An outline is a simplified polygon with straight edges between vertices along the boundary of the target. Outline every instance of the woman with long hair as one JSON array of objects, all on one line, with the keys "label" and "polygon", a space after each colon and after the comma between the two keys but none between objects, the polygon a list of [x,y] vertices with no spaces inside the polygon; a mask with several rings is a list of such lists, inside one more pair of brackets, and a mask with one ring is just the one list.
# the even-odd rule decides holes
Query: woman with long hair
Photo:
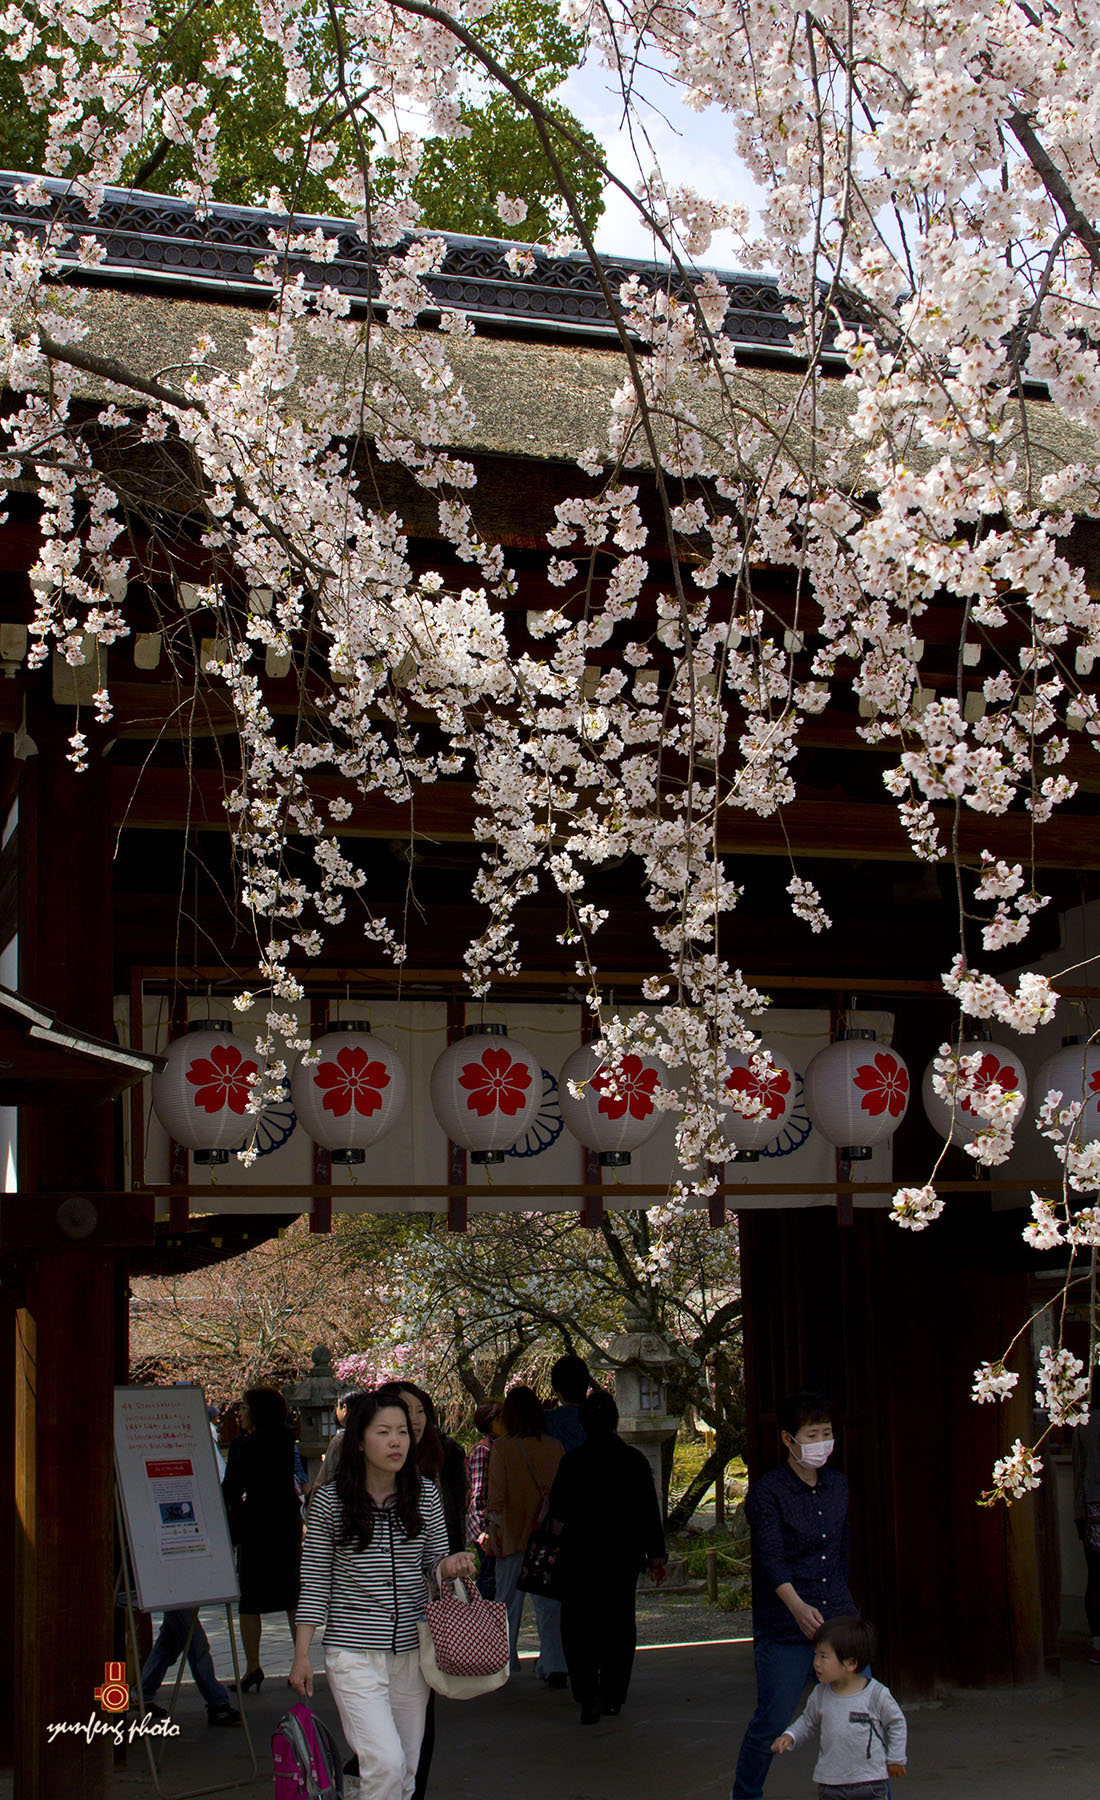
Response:
[{"label": "woman with long hair", "polygon": [[464,1451],[456,1440],[440,1430],[434,1402],[425,1390],[402,1379],[396,1384],[407,1407],[416,1451],[417,1465],[422,1476],[436,1482],[444,1506],[450,1547],[454,1552],[465,1547],[466,1472]]},{"label": "woman with long hair", "polygon": [[239,1409],[243,1434],[229,1443],[222,1486],[232,1540],[237,1548],[240,1629],[247,1669],[240,1683],[243,1690],[260,1690],[265,1676],[259,1660],[263,1613],[285,1610],[292,1634],[298,1597],[302,1528],[301,1507],[294,1474],[295,1445],[282,1395],[274,1388],[258,1386],[246,1391]]},{"label": "woman with long hair", "polygon": [[[543,1405],[530,1387],[518,1383],[506,1392],[501,1415],[503,1434],[494,1440],[489,1458],[487,1516],[491,1549],[496,1561],[496,1599],[507,1605],[512,1671],[518,1672],[518,1639],[525,1595],[517,1585],[527,1544],[544,1508],[564,1450],[561,1443],[546,1433]],[[554,1687],[565,1687],[568,1678],[556,1624],[557,1602],[532,1596],[541,1641],[537,1675]]]},{"label": "woman with long hair", "polygon": [[[457,1442],[440,1430],[433,1400],[426,1391],[412,1383],[403,1380],[395,1384],[408,1409],[418,1468],[422,1477],[435,1483],[443,1504],[450,1550],[454,1552],[466,1548],[465,1503],[466,1496],[465,1453]],[[412,1800],[424,1800],[434,1752],[436,1715],[435,1694],[430,1693]]]},{"label": "woman with long hair", "polygon": [[444,1510],[437,1488],[418,1470],[408,1409],[399,1388],[390,1385],[362,1396],[350,1409],[335,1480],[316,1489],[309,1511],[291,1683],[303,1696],[314,1692],[309,1649],[316,1629],[324,1628],[325,1670],[349,1745],[359,1760],[361,1800],[412,1800],[429,1690],[419,1668],[418,1622],[423,1618],[428,1580],[433,1573],[444,1579],[473,1575],[473,1557],[449,1551]]}]

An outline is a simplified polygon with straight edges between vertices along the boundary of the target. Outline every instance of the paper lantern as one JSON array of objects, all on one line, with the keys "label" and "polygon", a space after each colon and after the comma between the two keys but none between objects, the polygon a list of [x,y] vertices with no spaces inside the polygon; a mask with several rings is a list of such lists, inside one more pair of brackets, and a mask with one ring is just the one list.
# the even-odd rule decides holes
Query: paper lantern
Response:
[{"label": "paper lantern", "polygon": [[1063,1097],[1058,1110],[1080,1107],[1079,1115],[1069,1130],[1069,1141],[1079,1147],[1100,1138],[1100,1048],[1079,1035],[1063,1039],[1063,1046],[1042,1064],[1035,1079],[1034,1098],[1038,1109],[1051,1091],[1059,1091]]},{"label": "paper lantern", "polygon": [[152,1102],[156,1115],[172,1139],[190,1150],[197,1164],[226,1164],[231,1150],[247,1139],[257,1120],[248,1110],[253,1078],[260,1072],[257,1055],[234,1038],[229,1022],[205,1021],[189,1025],[185,1034],[168,1045],[165,1067],[152,1077]]},{"label": "paper lantern", "polygon": [[467,1026],[465,1037],[443,1051],[432,1071],[430,1087],[432,1108],[449,1139],[467,1150],[474,1164],[495,1163],[523,1136],[538,1111],[542,1096],[542,1069],[536,1057],[508,1038],[504,1025]]},{"label": "paper lantern", "polygon": [[331,1153],[334,1164],[350,1165],[364,1162],[366,1150],[382,1138],[401,1114],[407,1097],[407,1076],[399,1055],[370,1031],[369,1020],[334,1023],[312,1043],[311,1052],[318,1062],[298,1061],[291,1078],[291,1092],[297,1119],[311,1138]]},{"label": "paper lantern", "polygon": [[[631,1161],[631,1152],[652,1137],[664,1116],[654,1102],[666,1079],[663,1065],[656,1059],[628,1051],[616,1065],[609,1062],[602,1047],[592,1042],[573,1051],[561,1068],[558,1085],[558,1100],[565,1126],[581,1144],[598,1153],[603,1166],[626,1166]],[[582,1089],[578,1098],[569,1091],[570,1080]]]},{"label": "paper lantern", "polygon": [[[934,1058],[925,1071],[922,1086],[922,1099],[928,1119],[940,1136],[962,1147],[972,1142],[987,1125],[987,1121],[975,1112],[969,1099],[961,1099],[955,1103],[938,1095],[933,1088]],[[976,1087],[983,1089],[995,1083],[1007,1091],[1019,1091],[1026,1103],[1028,1087],[1027,1077],[1020,1059],[1008,1048],[989,1039],[965,1039],[957,1049],[961,1056],[980,1056]]]},{"label": "paper lantern", "polygon": [[[725,1085],[735,1103],[735,1108],[721,1112],[722,1133],[727,1142],[740,1153],[739,1160],[756,1160],[759,1152],[778,1138],[795,1105],[798,1080],[792,1065],[775,1047],[764,1043],[760,1049],[769,1051],[773,1068],[762,1077],[754,1068],[752,1057],[732,1052]],[[765,1109],[760,1116],[746,1117],[735,1109],[739,1096],[764,1102]]]},{"label": "paper lantern", "polygon": [[866,1160],[875,1145],[887,1140],[894,1134],[906,1114],[910,1093],[910,1079],[906,1063],[896,1051],[879,1045],[872,1030],[845,1031],[814,1056],[805,1073],[805,1108],[815,1128],[849,1160]]}]

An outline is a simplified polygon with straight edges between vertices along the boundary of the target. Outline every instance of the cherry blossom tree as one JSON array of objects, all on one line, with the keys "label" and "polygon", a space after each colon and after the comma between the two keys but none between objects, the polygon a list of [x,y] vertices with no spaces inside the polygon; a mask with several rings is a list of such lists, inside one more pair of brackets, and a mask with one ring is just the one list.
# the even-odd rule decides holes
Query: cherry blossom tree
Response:
[{"label": "cherry blossom tree", "polygon": [[196,1380],[210,1401],[221,1404],[238,1398],[247,1386],[269,1381],[283,1387],[297,1380],[309,1369],[312,1349],[319,1343],[338,1348],[384,1335],[383,1306],[360,1268],[353,1274],[340,1254],[338,1236],[311,1235],[304,1220],[291,1225],[283,1235],[209,1267],[173,1277],[136,1277],[131,1284],[131,1361],[135,1371],[154,1366],[158,1380]]},{"label": "cherry blossom tree", "polygon": [[[656,280],[608,281],[566,164],[576,143],[503,44],[479,33],[488,0],[325,0],[331,61],[310,55],[310,11],[257,0],[255,19],[303,124],[294,167],[323,176],[375,256],[384,326],[294,273],[295,252],[324,261],[332,247],[288,218],[271,243],[269,310],[256,316],[243,365],[225,366],[209,333],[175,375],[148,376],[103,358],[86,339],[79,284],[64,280],[57,233],[9,232],[0,271],[0,344],[8,390],[4,472],[36,484],[44,512],[32,657],[82,661],[127,633],[125,492],[103,461],[77,397],[89,373],[111,389],[95,425],[187,459],[209,571],[197,598],[218,617],[212,679],[237,709],[242,767],[227,800],[270,1013],[254,1104],[280,1088],[300,1042],[289,1006],[303,991],[295,969],[357,901],[371,941],[401,963],[401,922],[372,912],[364,872],[338,834],[357,792],[406,802],[426,785],[460,771],[474,781],[485,925],[465,953],[473,993],[517,967],[514,909],[541,881],[562,894],[580,979],[588,981],[607,913],[587,892],[589,870],[630,853],[642,868],[660,964],[643,1014],[624,1021],[589,994],[608,1051],[654,1051],[674,1070],[680,1164],[704,1194],[719,1159],[728,1052],[753,1050],[763,1000],[728,962],[726,924],[739,898],[719,851],[721,823],[738,809],[779,816],[794,797],[799,736],[840,684],[860,696],[856,737],[891,752],[887,782],[916,857],[956,865],[960,944],[943,984],[963,1015],[1029,1034],[1054,1014],[1055,990],[1034,970],[1006,985],[979,965],[995,949],[1023,944],[1043,895],[1034,869],[988,853],[976,884],[959,855],[960,820],[1027,808],[1036,835],[1075,791],[1064,763],[1100,736],[1092,660],[1100,647],[1100,615],[1070,535],[1098,506],[1100,200],[1096,180],[1100,12],[1021,0],[830,0],[810,11],[780,0],[567,3],[563,13],[619,87],[643,157],[636,204],[664,261]],[[622,379],[548,538],[549,572],[561,602],[538,619],[540,654],[510,645],[505,607],[518,582],[504,547],[479,532],[470,500],[469,406],[448,350],[469,328],[458,313],[421,328],[442,246],[421,228],[415,192],[426,137],[463,133],[468,70],[527,119],[559,184],[569,232],[545,249],[589,257],[621,339]],[[159,91],[147,78],[161,28],[150,0],[9,0],[0,28],[43,121],[43,170],[70,173],[93,218],[102,192],[158,129],[187,162],[179,188],[201,206],[216,189],[222,151],[210,94],[239,54],[232,34],[217,40],[200,76]],[[649,163],[634,76],[653,61],[751,170],[760,200],[753,217],[664,179]],[[723,333],[727,292],[698,266],[717,227],[734,232],[741,265],[777,275],[800,362],[793,383],[768,382]],[[1059,1200],[1036,1200],[1031,1241],[1064,1247],[1074,1271],[1100,1244],[1095,1209],[1079,1201],[1098,1184],[1100,1147],[1081,1142],[1064,1095],[1050,1101],[1049,1130],[1066,1172]],[[461,589],[413,565],[400,517],[378,505],[355,452],[362,436],[438,504],[439,531],[470,569]],[[938,1088],[984,1121],[967,1149],[980,1165],[1003,1161],[1020,1102],[945,1044]],[[957,617],[958,690],[930,699],[920,685],[914,646],[934,598]],[[328,674],[288,730],[265,703],[263,651]],[[1041,1374],[1040,1399],[1052,1422],[1079,1415],[1086,1372],[1059,1344]],[[1019,1445],[995,1472],[993,1492],[1009,1498],[1034,1482],[1037,1448]],[[900,1223],[923,1228],[940,1208],[934,1177],[896,1196]],[[790,905],[813,933],[828,927],[819,894],[792,863]],[[663,582],[656,635],[638,614],[638,595],[656,563]],[[495,203],[505,229],[524,218],[526,195],[501,191]],[[306,373],[318,344],[356,379]],[[78,769],[91,752],[83,714],[70,740]],[[585,670],[613,638],[616,654],[593,682]],[[94,730],[110,721],[109,685],[99,685]],[[789,600],[778,607],[765,571],[782,571]],[[980,707],[966,706],[964,672],[981,680]],[[89,273],[100,255],[90,235],[76,249]],[[518,275],[536,267],[533,251],[515,248]],[[350,797],[322,800],[321,775]]]},{"label": "cherry blossom tree", "polygon": [[343,1253],[382,1283],[392,1332],[407,1341],[399,1350],[363,1358],[364,1367],[376,1372],[409,1366],[407,1357],[430,1361],[432,1376],[450,1397],[457,1384],[475,1402],[504,1392],[508,1382],[527,1377],[546,1392],[549,1366],[565,1350],[615,1366],[608,1347],[634,1317],[661,1340],[673,1359],[669,1383],[673,1411],[691,1410],[715,1431],[714,1447],[677,1505],[677,1519],[686,1522],[711,1484],[744,1448],[740,1283],[735,1227],[711,1229],[705,1211],[609,1211],[598,1229],[588,1229],[569,1214],[475,1214],[465,1233],[452,1233],[431,1216],[401,1224],[366,1216],[345,1222],[341,1238]]}]

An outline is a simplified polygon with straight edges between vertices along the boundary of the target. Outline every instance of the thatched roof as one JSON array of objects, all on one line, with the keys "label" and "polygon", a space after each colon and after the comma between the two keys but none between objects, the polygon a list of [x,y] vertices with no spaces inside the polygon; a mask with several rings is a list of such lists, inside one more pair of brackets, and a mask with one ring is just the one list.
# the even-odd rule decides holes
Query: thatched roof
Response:
[{"label": "thatched roof", "polygon": [[[570,462],[591,445],[604,450],[610,398],[628,376],[627,361],[621,350],[578,345],[565,340],[531,341],[476,335],[448,340],[448,354],[475,415],[472,431],[455,448],[546,462]],[[256,308],[161,292],[139,292],[124,287],[89,291],[81,313],[88,327],[87,345],[142,375],[176,386],[202,335],[214,338],[218,365],[230,371],[245,364],[247,338],[257,319]],[[730,385],[737,409],[770,425],[781,422],[804,388],[801,371],[759,367],[747,360]],[[1034,475],[1096,453],[1093,441],[1042,400],[1027,404],[1027,433]],[[360,390],[363,362],[301,332],[297,344],[303,405],[310,382],[320,378],[345,382],[352,393]],[[852,406],[851,395],[838,378],[820,379],[817,405],[830,425],[841,430]],[[683,397],[705,428],[725,429],[714,398],[687,386]],[[107,399],[110,387],[93,376],[84,376],[79,389],[87,399]],[[375,323],[369,329],[378,346],[392,327]],[[804,432],[790,437],[791,452],[797,455]]]}]

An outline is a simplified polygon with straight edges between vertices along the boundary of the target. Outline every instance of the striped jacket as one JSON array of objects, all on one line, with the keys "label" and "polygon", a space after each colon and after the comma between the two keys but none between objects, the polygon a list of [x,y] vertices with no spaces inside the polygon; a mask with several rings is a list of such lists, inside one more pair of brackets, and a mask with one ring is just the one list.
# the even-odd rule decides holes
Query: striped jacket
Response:
[{"label": "striped jacket", "polygon": [[371,1544],[361,1552],[344,1532],[341,1505],[334,1484],[317,1487],[311,1500],[301,1562],[301,1591],[295,1622],[324,1628],[325,1645],[347,1650],[405,1652],[418,1649],[418,1622],[424,1617],[427,1577],[448,1552],[448,1536],[442,1502],[434,1482],[423,1480],[419,1503],[426,1530],[412,1539],[406,1536],[392,1506],[377,1509]]}]

